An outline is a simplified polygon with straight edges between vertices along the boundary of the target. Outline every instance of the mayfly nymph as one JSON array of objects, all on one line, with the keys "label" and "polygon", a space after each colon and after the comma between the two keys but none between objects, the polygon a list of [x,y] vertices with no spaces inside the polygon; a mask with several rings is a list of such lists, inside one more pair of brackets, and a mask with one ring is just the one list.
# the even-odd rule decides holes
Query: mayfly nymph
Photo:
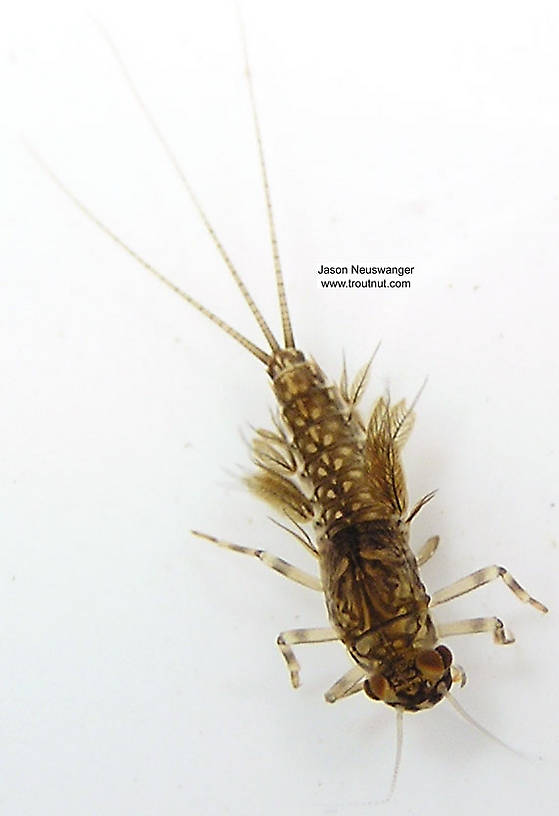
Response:
[{"label": "mayfly nymph", "polygon": [[[371,363],[349,384],[345,370],[339,385],[331,384],[315,361],[296,347],[284,289],[261,135],[245,46],[245,63],[270,233],[283,337],[282,344],[277,340],[229,258],[176,159],[131,80],[116,50],[109,42],[125,78],[155,134],[176,170],[267,342],[269,350],[260,348],[162,275],[119,238],[67,189],[38,156],[43,168],[83,213],[144,267],[234,339],[265,365],[280,412],[274,430],[257,430],[252,448],[257,472],[246,480],[250,489],[282,511],[297,529],[294,534],[318,562],[320,577],[313,576],[263,550],[233,544],[202,533],[195,534],[231,550],[255,557],[277,572],[324,595],[330,626],[317,629],[298,629],[282,632],[277,639],[294,687],[299,686],[299,665],[292,648],[300,644],[342,641],[353,665],[326,693],[326,700],[331,703],[360,691],[397,709],[400,730],[402,712],[427,709],[445,698],[457,706],[449,692],[453,683],[465,684],[465,674],[440,638],[471,633],[489,632],[498,645],[514,642],[499,617],[477,617],[439,624],[432,619],[431,609],[498,578],[522,601],[545,613],[548,608],[527,593],[505,568],[493,564],[428,595],[418,571],[437,549],[438,536],[431,537],[415,556],[409,545],[410,522],[434,494],[428,494],[409,509],[400,452],[413,427],[414,413],[403,401],[392,404],[386,396],[378,399],[367,422],[362,420],[358,408]],[[312,523],[312,537],[303,526]]]}]

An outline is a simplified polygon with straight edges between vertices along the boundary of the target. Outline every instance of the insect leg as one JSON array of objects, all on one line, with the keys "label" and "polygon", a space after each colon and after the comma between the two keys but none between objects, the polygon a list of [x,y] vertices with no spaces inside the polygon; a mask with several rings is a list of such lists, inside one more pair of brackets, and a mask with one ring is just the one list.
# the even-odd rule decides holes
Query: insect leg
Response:
[{"label": "insect leg", "polygon": [[194,535],[212,542],[221,547],[243,554],[255,557],[273,570],[302,585],[317,591],[322,591],[322,586],[320,580],[316,577],[309,574],[290,564],[282,559],[271,554],[263,550],[244,547],[233,543],[218,539],[213,536],[196,531],[191,531]]},{"label": "insect leg", "polygon": [[299,685],[299,673],[300,667],[298,662],[291,647],[293,645],[309,643],[318,643],[338,640],[339,636],[331,627],[326,628],[304,629],[296,629],[283,632],[278,635],[277,642],[289,669],[292,686],[296,689]]},{"label": "insect leg", "polygon": [[548,611],[547,607],[528,594],[515,579],[508,570],[501,566],[493,565],[477,571],[432,594],[430,605],[432,607],[444,603],[478,588],[500,577],[506,585],[522,602],[530,604],[543,614]]},{"label": "insect leg", "polygon": [[359,688],[354,691],[360,690],[361,686],[360,681],[362,681],[366,673],[361,666],[354,666],[329,688],[325,693],[325,700],[331,704],[342,698],[352,694],[356,685],[359,684]]},{"label": "insect leg", "polygon": [[420,549],[416,555],[416,559],[419,567],[427,562],[432,556],[436,550],[439,544],[439,536],[431,536]]},{"label": "insect leg", "polygon": [[498,617],[487,617],[483,618],[474,618],[440,624],[436,624],[437,635],[441,638],[456,635],[480,633],[486,632],[492,633],[495,644],[504,645],[514,643],[515,639],[511,632],[507,635],[503,622]]},{"label": "insect leg", "polygon": [[[339,699],[344,699],[357,693],[361,692],[364,688],[365,678],[362,679],[349,688],[349,689],[334,699],[331,700],[331,702],[335,702]],[[326,693],[325,696],[326,699]]]}]

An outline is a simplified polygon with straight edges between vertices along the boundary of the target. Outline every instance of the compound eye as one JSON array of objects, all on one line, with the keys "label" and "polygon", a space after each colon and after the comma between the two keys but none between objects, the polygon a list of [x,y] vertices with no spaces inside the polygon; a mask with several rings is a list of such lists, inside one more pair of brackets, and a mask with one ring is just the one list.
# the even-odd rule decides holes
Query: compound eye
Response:
[{"label": "compound eye", "polygon": [[445,668],[449,668],[451,665],[453,660],[453,656],[450,650],[444,645],[441,645],[436,647],[435,651],[440,654],[444,664]]},{"label": "compound eye", "polygon": [[388,683],[384,677],[380,675],[373,675],[368,677],[364,684],[364,689],[368,696],[376,700],[385,701],[391,691]]},{"label": "compound eye", "polygon": [[437,651],[433,650],[423,650],[418,653],[415,659],[416,666],[424,678],[428,680],[439,680],[445,671],[444,657]]}]

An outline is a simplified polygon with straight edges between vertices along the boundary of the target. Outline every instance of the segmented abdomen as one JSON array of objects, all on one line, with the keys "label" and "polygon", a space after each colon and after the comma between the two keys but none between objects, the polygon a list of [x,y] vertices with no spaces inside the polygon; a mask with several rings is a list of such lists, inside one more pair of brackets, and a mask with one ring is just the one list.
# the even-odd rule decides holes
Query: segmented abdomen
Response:
[{"label": "segmented abdomen", "polygon": [[299,352],[287,351],[283,363],[272,373],[274,389],[284,422],[292,433],[292,443],[302,463],[302,475],[313,486],[310,501],[317,530],[322,583],[330,618],[345,644],[358,661],[389,660],[401,649],[409,647],[419,639],[432,639],[431,625],[427,611],[429,600],[418,574],[416,560],[408,545],[409,526],[404,517],[407,499],[399,452],[412,427],[413,417],[402,402],[392,407],[384,397],[377,401],[366,429],[338,388],[328,385],[319,367]]},{"label": "segmented abdomen", "polygon": [[293,444],[304,463],[304,475],[314,487],[312,500],[315,507],[315,522],[328,534],[360,519],[375,518],[374,498],[367,476],[362,451],[365,439],[363,431],[354,418],[348,418],[336,389],[327,385],[323,373],[314,362],[305,360],[284,370],[274,380],[273,386],[284,421],[293,434]]},{"label": "segmented abdomen", "polygon": [[293,444],[303,462],[303,475],[312,485],[315,522],[330,539],[341,528],[361,522],[403,514],[406,503],[406,491],[397,448],[410,430],[412,419],[402,402],[391,408],[384,399],[378,400],[366,431],[356,415],[343,400],[338,389],[327,384],[323,373],[314,361],[305,359],[301,352],[290,352],[299,356],[273,373],[273,386],[283,419],[293,435]]}]

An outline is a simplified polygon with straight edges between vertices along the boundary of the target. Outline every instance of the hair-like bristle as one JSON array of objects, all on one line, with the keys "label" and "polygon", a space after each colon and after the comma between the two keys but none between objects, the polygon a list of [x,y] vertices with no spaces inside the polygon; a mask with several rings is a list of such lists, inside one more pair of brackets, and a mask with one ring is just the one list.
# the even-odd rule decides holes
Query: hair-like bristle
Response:
[{"label": "hair-like bristle", "polygon": [[239,8],[237,7],[240,26],[246,75],[257,143],[260,167],[265,199],[276,282],[285,348],[295,348],[294,339],[287,303],[281,266],[270,191],[259,120],[248,56],[248,50],[242,17]]},{"label": "hair-like bristle", "polygon": [[[175,170],[215,246],[225,263],[230,274],[268,343],[273,354],[280,350],[280,344],[274,335],[225,249],[178,160],[136,87],[114,43],[102,25],[98,25],[130,90],[145,118]],[[173,283],[121,239],[69,190],[37,152],[26,145],[28,150],[58,187],[82,212],[92,222],[131,256],[144,268],[239,343],[252,354],[267,365],[271,363],[272,357],[194,298]],[[281,267],[263,145],[250,69],[244,28],[239,14],[243,50],[248,88],[257,144],[260,168],[265,199],[284,342],[285,348],[294,348],[294,338],[286,299],[284,282]]]},{"label": "hair-like bristle", "polygon": [[271,356],[265,352],[211,311],[168,279],[127,244],[91,211],[58,177],[37,151],[24,141],[24,145],[30,154],[54,183],[86,217],[100,229],[103,233],[117,244],[145,269],[182,298],[239,343],[257,358],[267,365],[271,363]]}]

